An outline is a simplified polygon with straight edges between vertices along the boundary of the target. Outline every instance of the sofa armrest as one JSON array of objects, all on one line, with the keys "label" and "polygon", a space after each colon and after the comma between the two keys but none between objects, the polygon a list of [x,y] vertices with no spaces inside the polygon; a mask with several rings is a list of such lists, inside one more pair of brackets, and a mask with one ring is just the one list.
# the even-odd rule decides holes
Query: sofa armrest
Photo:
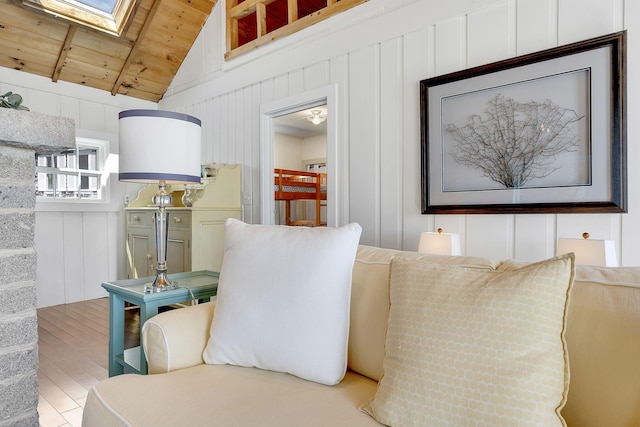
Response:
[{"label": "sofa armrest", "polygon": [[204,363],[202,355],[208,341],[215,305],[215,301],[164,312],[150,319],[144,324],[141,337],[141,341],[147,360],[149,374],[162,373],[181,369]]}]

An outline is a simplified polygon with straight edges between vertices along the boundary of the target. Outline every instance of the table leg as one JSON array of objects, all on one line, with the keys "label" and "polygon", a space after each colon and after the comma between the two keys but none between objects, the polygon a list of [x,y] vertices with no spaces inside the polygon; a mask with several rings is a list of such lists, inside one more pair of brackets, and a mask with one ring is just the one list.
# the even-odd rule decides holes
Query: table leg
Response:
[{"label": "table leg", "polygon": [[109,377],[119,375],[124,373],[124,367],[115,361],[116,355],[122,355],[124,352],[124,301],[115,294],[111,292],[109,296],[110,300],[109,320],[110,318],[109,335]]}]

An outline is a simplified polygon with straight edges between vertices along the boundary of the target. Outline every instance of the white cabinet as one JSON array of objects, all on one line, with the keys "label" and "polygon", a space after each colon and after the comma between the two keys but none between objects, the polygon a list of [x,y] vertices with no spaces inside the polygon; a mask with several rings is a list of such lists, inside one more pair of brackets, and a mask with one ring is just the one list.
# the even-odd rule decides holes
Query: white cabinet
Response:
[{"label": "white cabinet", "polygon": [[[167,262],[168,273],[203,270],[220,271],[224,249],[224,223],[227,218],[241,219],[242,214],[241,199],[241,165],[208,165],[208,169],[214,176],[202,179],[202,185],[175,185],[167,186],[173,197],[173,207],[167,208],[169,219]],[[125,209],[127,233],[126,250],[128,279],[155,275],[156,254],[155,245],[154,212],[158,209],[150,202],[157,189],[157,185],[151,184],[142,189],[135,200]],[[191,207],[183,206],[182,197],[186,188],[196,191]]]}]

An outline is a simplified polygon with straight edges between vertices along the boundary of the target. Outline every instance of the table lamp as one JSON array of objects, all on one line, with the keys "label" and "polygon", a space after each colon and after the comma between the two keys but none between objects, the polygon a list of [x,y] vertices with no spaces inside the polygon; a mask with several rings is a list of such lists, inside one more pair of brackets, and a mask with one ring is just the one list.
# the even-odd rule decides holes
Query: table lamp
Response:
[{"label": "table lamp", "polygon": [[167,277],[167,257],[169,214],[165,208],[173,204],[171,195],[166,188],[167,184],[182,183],[200,183],[201,131],[201,120],[185,114],[158,110],[143,110],[137,109],[119,112],[119,181],[145,183],[158,183],[158,190],[152,200],[158,210],[154,213],[156,257],[156,276],[152,284],[145,287],[145,292],[158,292],[177,288]]},{"label": "table lamp", "polygon": [[459,236],[458,234],[448,233],[443,233],[442,228],[438,228],[436,232],[422,232],[420,238],[419,243],[418,252],[439,255],[453,255],[457,256],[461,254]]},{"label": "table lamp", "polygon": [[613,240],[607,240],[589,239],[589,233],[582,233],[582,239],[564,238],[559,238],[557,244],[557,255],[573,252],[575,255],[575,262],[579,265],[587,265],[613,267],[617,267],[618,265],[615,247]]}]

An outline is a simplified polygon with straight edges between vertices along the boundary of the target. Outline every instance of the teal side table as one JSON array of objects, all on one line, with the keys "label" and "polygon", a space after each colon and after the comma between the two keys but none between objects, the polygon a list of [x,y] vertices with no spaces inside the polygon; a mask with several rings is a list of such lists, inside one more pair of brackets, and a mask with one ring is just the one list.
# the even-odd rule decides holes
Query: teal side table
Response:
[{"label": "teal side table", "polygon": [[172,282],[177,282],[177,289],[154,293],[144,293],[145,284],[149,284],[154,278],[145,278],[122,280],[102,283],[102,287],[109,293],[110,304],[109,325],[109,377],[123,374],[126,370],[134,373],[147,374],[147,365],[145,356],[141,346],[124,350],[124,313],[125,301],[140,307],[140,331],[147,320],[157,314],[160,307],[192,300],[209,301],[217,292],[219,273],[206,270],[200,271],[173,274],[167,275]]}]

